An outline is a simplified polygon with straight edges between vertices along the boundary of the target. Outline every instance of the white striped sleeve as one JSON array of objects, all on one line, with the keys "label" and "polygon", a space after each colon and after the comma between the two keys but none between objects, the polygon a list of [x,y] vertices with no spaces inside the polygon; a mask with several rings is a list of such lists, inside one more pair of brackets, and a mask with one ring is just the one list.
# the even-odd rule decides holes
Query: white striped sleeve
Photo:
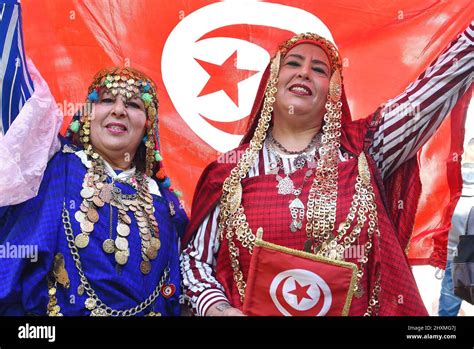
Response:
[{"label": "white striped sleeve", "polygon": [[404,162],[416,155],[417,151],[421,148],[434,133],[459,99],[471,85],[473,76],[474,50],[473,51],[474,21],[470,25],[445,52],[441,54],[417,80],[408,86],[402,94],[388,102],[381,111],[381,117],[373,136],[373,142],[369,150],[385,178],[389,175]]},{"label": "white striped sleeve", "polygon": [[[191,309],[195,315],[201,316],[205,316],[211,306],[219,302],[229,302],[224,293],[224,288],[216,278],[215,272],[216,262],[216,256],[219,250],[220,244],[217,234],[220,208],[218,204],[217,206],[204,220],[188,245],[181,255],[181,273],[183,278],[184,296],[184,300],[191,305]],[[248,174],[249,178],[259,175],[259,159],[258,156]],[[265,171],[269,171],[268,154],[265,154],[268,160],[264,160],[265,167]]]},{"label": "white striped sleeve", "polygon": [[215,276],[216,255],[219,249],[220,244],[217,235],[217,228],[219,212],[219,206],[217,206],[203,221],[195,235],[181,255],[181,269],[183,278],[184,294],[184,299],[189,303],[194,314],[200,316],[204,316],[213,304],[224,301],[230,303],[225,296],[223,287],[218,281]]}]

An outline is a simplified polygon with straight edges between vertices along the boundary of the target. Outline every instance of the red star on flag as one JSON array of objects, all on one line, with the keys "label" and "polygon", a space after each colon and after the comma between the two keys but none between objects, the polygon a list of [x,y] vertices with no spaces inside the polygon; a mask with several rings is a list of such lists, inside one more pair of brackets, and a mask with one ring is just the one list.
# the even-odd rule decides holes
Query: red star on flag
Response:
[{"label": "red star on flag", "polygon": [[308,290],[311,285],[309,284],[305,286],[300,285],[296,279],[295,282],[295,289],[291,291],[288,292],[288,293],[296,295],[298,306],[301,301],[301,300],[305,298],[311,299],[313,298],[308,295]]},{"label": "red star on flag", "polygon": [[199,94],[198,97],[216,92],[222,90],[226,93],[236,106],[238,106],[238,83],[243,80],[245,80],[259,72],[257,71],[237,68],[236,64],[237,60],[237,49],[220,65],[200,60],[195,58],[195,59],[210,76],[210,77],[206,84]]}]

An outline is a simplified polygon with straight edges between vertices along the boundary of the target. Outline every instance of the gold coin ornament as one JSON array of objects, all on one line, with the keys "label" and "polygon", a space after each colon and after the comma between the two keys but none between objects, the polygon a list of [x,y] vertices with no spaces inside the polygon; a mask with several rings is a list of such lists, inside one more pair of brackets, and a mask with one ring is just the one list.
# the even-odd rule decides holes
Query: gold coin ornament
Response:
[{"label": "gold coin ornament", "polygon": [[126,264],[128,260],[128,256],[125,251],[119,251],[115,253],[115,258],[116,262],[120,265],[124,265]]},{"label": "gold coin ornament", "polygon": [[78,234],[75,239],[75,245],[79,248],[84,248],[88,246],[89,242],[89,237],[87,234],[81,233],[82,234]]},{"label": "gold coin ornament", "polygon": [[149,274],[151,270],[151,263],[148,261],[142,261],[140,264],[140,271],[145,275]]},{"label": "gold coin ornament", "polygon": [[106,253],[110,254],[114,252],[115,252],[115,244],[114,240],[110,239],[106,239],[103,243],[103,249]]}]

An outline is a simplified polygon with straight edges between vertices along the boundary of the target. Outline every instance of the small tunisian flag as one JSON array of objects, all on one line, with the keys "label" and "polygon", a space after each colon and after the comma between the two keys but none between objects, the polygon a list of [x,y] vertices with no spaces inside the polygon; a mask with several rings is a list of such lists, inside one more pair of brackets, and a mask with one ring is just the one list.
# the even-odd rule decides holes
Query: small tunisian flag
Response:
[{"label": "small tunisian flag", "polygon": [[257,238],[253,252],[247,282],[243,312],[247,315],[260,316],[344,316],[348,314],[356,279],[357,266],[351,262],[337,261],[308,253],[265,242]]}]

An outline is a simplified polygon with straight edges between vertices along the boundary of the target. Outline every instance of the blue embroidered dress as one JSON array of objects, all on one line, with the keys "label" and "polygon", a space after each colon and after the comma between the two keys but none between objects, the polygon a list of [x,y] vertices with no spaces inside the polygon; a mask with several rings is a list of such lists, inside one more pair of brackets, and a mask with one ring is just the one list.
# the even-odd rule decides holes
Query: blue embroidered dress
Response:
[{"label": "blue embroidered dress", "polygon": [[[59,152],[50,160],[37,196],[21,204],[0,209],[0,247],[3,247],[3,256],[0,255],[0,315],[23,315],[27,314],[46,315],[49,298],[47,278],[52,269],[54,258],[57,253],[62,253],[70,282],[69,288],[65,288],[58,283],[56,297],[62,314],[70,316],[85,316],[91,313],[84,305],[88,296],[86,291],[80,296],[77,289],[80,284],[79,274],[68,246],[62,217],[63,201],[68,211],[74,236],[81,233],[80,225],[73,216],[83,200],[80,193],[87,168],[77,153]],[[153,312],[165,315],[179,315],[180,280],[178,242],[187,222],[187,218],[176,197],[170,191],[158,184],[155,193],[149,188],[153,198],[154,214],[158,223],[161,246],[156,259],[151,260],[151,272],[145,276],[140,270],[141,257],[141,239],[137,223],[133,214],[128,213],[131,219],[130,232],[128,239],[130,255],[127,263],[118,269],[113,253],[108,255],[102,248],[103,240],[116,237],[118,213],[116,208],[107,204],[97,209],[99,220],[94,226],[88,246],[79,250],[80,259],[84,273],[94,291],[105,304],[116,310],[133,308],[148,298],[159,284],[165,269],[169,268],[169,277],[164,281],[166,285],[173,285],[177,288],[172,297],[166,298],[161,292],[152,304],[137,315],[145,315]],[[12,259],[6,252],[14,246],[19,251],[33,251],[37,247],[37,261],[31,256],[18,256]],[[116,182],[115,186],[120,188],[123,194],[135,194],[135,189],[127,184]],[[110,229],[110,208],[112,208],[112,229]]]}]

